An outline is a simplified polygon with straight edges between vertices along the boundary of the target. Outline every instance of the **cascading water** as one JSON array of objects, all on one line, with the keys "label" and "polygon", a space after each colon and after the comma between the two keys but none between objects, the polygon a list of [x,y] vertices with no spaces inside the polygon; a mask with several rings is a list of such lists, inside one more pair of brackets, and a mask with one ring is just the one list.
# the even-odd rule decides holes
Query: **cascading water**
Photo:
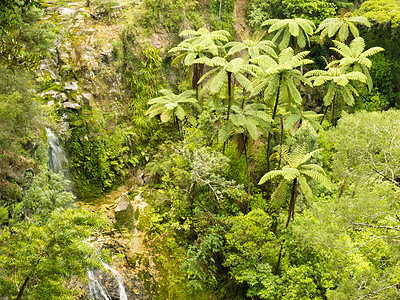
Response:
[{"label": "cascading water", "polygon": [[47,137],[48,141],[48,145],[49,169],[55,173],[58,173],[64,171],[66,172],[68,167],[68,161],[67,159],[64,151],[60,144],[59,140],[49,128],[46,128]]},{"label": "cascading water", "polygon": [[[116,299],[115,297],[111,297],[110,293],[107,291],[107,287],[104,284],[105,279],[103,274],[96,273],[100,270],[93,269],[95,270],[88,270],[87,274],[89,279],[89,289],[90,299],[97,300],[109,300]],[[128,300],[122,277],[118,271],[112,268],[107,264],[99,257],[99,260],[103,266],[104,269],[109,271],[112,275],[114,280],[118,287],[119,300]],[[86,243],[91,246],[95,247],[92,243]],[[100,256],[99,252],[96,248],[96,250]]]},{"label": "cascading water", "polygon": [[[55,173],[64,172],[64,175],[68,175],[68,161],[65,152],[61,146],[59,140],[55,134],[48,128],[46,128],[48,144],[49,169]],[[101,277],[98,273],[99,270],[88,270],[87,274],[89,281],[89,294],[90,299],[97,300],[109,300],[116,299],[115,297],[111,297],[106,287],[100,278]],[[118,288],[119,296],[118,300],[128,300],[124,285],[122,276],[118,272],[118,271],[112,268],[107,264],[99,258],[99,260],[103,266],[103,268],[111,273]],[[94,247],[96,246],[90,244]]]}]

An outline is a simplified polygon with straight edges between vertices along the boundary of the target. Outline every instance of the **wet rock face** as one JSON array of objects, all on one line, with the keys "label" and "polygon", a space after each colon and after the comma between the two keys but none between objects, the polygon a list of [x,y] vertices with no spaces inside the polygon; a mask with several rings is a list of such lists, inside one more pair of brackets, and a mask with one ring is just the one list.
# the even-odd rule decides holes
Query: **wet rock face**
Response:
[{"label": "wet rock face", "polygon": [[[113,49],[112,43],[117,40],[123,24],[116,24],[108,25],[101,21],[97,22],[92,14],[95,7],[82,1],[61,3],[54,1],[49,1],[50,6],[45,9],[46,13],[45,20],[55,22],[61,29],[54,46],[53,56],[42,61],[38,73],[49,82],[51,92],[44,94],[48,101],[53,101],[51,105],[55,105],[57,108],[75,110],[85,106],[101,108],[107,111],[111,108],[110,103],[123,97],[120,88],[120,79],[115,69],[112,53]],[[120,11],[123,6],[111,7],[116,12]]]},{"label": "wet rock face", "polygon": [[[146,295],[143,285],[139,281],[136,275],[132,272],[125,270],[120,274],[122,282],[118,283],[118,280],[112,272],[108,269],[96,269],[90,271],[92,274],[88,277],[92,279],[90,280],[95,280],[104,290],[108,298],[112,300],[137,299],[141,300],[144,299],[150,299]],[[85,293],[87,300],[91,299],[98,300],[102,300],[105,298],[101,294],[101,292],[98,292],[99,295],[92,295],[97,293],[95,291],[91,296],[90,294],[89,287],[86,287],[87,291]],[[121,283],[124,285],[124,291],[127,297],[121,295],[120,284]]]}]

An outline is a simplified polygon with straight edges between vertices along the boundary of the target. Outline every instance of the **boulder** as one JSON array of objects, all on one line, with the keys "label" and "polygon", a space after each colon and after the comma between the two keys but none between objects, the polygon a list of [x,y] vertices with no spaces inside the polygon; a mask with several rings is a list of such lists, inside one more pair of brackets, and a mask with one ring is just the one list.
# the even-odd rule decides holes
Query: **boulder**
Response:
[{"label": "boulder", "polygon": [[115,217],[118,225],[124,226],[130,230],[134,229],[134,208],[129,199],[127,195],[122,195],[119,202],[117,207],[115,209]]}]

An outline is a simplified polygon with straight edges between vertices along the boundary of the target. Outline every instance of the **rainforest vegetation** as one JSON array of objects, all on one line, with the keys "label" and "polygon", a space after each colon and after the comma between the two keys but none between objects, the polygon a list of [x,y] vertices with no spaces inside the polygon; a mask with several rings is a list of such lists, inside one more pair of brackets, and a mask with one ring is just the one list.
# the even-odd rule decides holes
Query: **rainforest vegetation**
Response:
[{"label": "rainforest vegetation", "polygon": [[[400,47],[400,0],[145,0],[139,1],[99,0],[76,2],[65,0],[3,0],[0,7],[0,299],[91,299],[86,290],[88,270],[102,266],[99,256],[118,256],[125,270],[130,269],[143,286],[147,299],[400,299]],[[128,201],[140,197],[146,204],[135,216],[135,229],[108,219],[100,207],[106,196],[122,188],[126,189]],[[89,242],[99,239],[113,239],[116,235],[132,237],[138,232],[142,234],[142,250],[128,254],[129,242],[114,241],[100,255]],[[69,162],[60,173],[51,167],[50,129],[59,137]]]}]

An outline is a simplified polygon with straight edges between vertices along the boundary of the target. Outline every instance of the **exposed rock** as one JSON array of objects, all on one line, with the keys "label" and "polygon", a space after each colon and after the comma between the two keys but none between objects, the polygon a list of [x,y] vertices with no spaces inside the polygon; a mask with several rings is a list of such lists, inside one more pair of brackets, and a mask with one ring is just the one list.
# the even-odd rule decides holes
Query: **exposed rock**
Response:
[{"label": "exposed rock", "polygon": [[85,104],[91,106],[92,106],[93,99],[93,95],[90,93],[82,93],[81,96],[82,96],[83,104]]},{"label": "exposed rock", "polygon": [[78,90],[78,83],[75,81],[69,81],[71,82],[66,82],[64,86],[64,89],[67,90],[71,90],[75,91]]},{"label": "exposed rock", "polygon": [[66,102],[61,105],[65,108],[78,109],[82,107],[78,104],[78,103]]},{"label": "exposed rock", "polygon": [[52,100],[50,101],[48,101],[47,105],[49,106],[53,106],[54,105],[54,101]]},{"label": "exposed rock", "polygon": [[44,93],[46,96],[52,97],[55,97],[58,93],[59,92],[52,90],[50,90]]},{"label": "exposed rock", "polygon": [[134,209],[131,203],[126,195],[122,195],[119,202],[117,207],[115,209],[115,216],[117,223],[128,228],[130,230],[134,228]]},{"label": "exposed rock", "polygon": [[57,95],[56,99],[60,102],[62,103],[67,101],[68,99],[66,95],[67,94],[61,93]]},{"label": "exposed rock", "polygon": [[61,7],[58,9],[58,14],[59,12],[60,16],[63,16],[70,17],[77,13],[77,10],[75,9],[73,9],[69,7]]}]

